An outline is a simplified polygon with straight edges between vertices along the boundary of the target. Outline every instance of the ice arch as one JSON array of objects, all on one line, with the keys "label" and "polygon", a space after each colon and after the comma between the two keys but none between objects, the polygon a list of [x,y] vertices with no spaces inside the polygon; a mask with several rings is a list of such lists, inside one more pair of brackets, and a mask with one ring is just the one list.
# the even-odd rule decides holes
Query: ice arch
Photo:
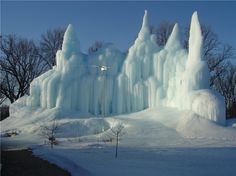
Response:
[{"label": "ice arch", "polygon": [[[200,25],[198,20],[197,11],[192,16],[190,29],[189,46],[189,51],[184,50],[180,44],[178,23],[175,25],[166,45],[163,49],[157,46],[154,40],[155,36],[151,35],[149,31],[148,18],[147,10],[145,11],[142,26],[137,38],[132,46],[130,47],[127,56],[110,44],[105,45],[95,53],[88,55],[81,53],[78,40],[73,26],[69,25],[65,33],[62,49],[57,52],[56,59],[56,66],[52,69],[32,81],[30,88],[30,95],[21,99],[12,105],[11,109],[19,103],[25,106],[45,108],[45,109],[58,108],[65,110],[63,111],[72,110],[79,111],[96,115],[105,114],[117,114],[142,110],[146,108],[154,108],[157,106],[165,106],[174,107],[184,110],[191,110],[200,115],[221,124],[225,123],[225,110],[224,99],[218,94],[209,89],[209,71],[206,63],[202,59],[202,38]],[[104,72],[98,68],[103,65],[108,66]]]}]

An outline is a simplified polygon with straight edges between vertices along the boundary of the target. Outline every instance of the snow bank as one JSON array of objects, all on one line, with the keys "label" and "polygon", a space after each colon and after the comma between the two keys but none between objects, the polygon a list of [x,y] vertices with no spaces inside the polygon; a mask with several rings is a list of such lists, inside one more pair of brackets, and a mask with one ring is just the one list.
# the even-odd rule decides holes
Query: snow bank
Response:
[{"label": "snow bank", "polygon": [[207,120],[203,118],[197,114],[190,111],[186,111],[188,112],[183,113],[181,118],[179,119],[176,127],[176,131],[186,138],[195,139],[204,139],[208,141],[206,141],[201,143],[200,145],[211,141],[216,144],[218,142],[216,141],[221,141],[223,145],[227,145],[228,141],[232,141],[235,145],[236,143],[235,130],[234,128],[229,126],[226,128],[227,127],[217,125],[217,124]]},{"label": "snow bank", "polygon": [[110,129],[110,126],[106,119],[102,118],[90,118],[86,119],[74,119],[76,120],[66,119],[58,120],[57,122],[60,130],[58,135],[57,136],[57,137],[62,138],[68,138],[79,137],[83,136],[94,135],[102,133]]},{"label": "snow bank", "polygon": [[79,43],[73,26],[69,25],[65,33],[62,49],[57,52],[56,59],[56,66],[52,69],[32,81],[30,88],[30,96],[23,98],[11,105],[11,114],[17,110],[19,106],[23,106],[46,109],[51,109],[55,108],[64,111],[76,111],[80,112],[106,116],[110,114],[118,114],[139,111],[148,108],[153,108],[159,106],[175,107],[181,110],[191,110],[203,117],[221,124],[225,124],[225,114],[224,99],[219,95],[209,89],[209,71],[206,62],[202,60],[202,37],[200,25],[198,19],[197,12],[194,12],[191,22],[189,42],[189,51],[184,50],[180,44],[178,23],[175,25],[166,45],[163,49],[155,44],[155,37],[149,33],[148,16],[147,11],[145,11],[142,26],[137,38],[134,43],[129,49],[127,56],[117,49],[111,44],[106,44],[96,52],[88,55],[81,53],[79,47]]}]

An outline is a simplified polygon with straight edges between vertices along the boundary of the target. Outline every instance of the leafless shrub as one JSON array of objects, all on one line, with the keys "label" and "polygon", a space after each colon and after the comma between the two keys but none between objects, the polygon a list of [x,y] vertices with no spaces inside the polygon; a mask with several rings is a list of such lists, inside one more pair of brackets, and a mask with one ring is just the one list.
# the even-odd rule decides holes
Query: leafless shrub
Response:
[{"label": "leafless shrub", "polygon": [[123,123],[119,122],[121,123],[119,123],[113,127],[111,128],[109,136],[111,137],[107,139],[110,139],[111,141],[115,140],[116,141],[115,154],[115,158],[119,157],[118,156],[118,151],[119,141],[124,134],[125,134],[124,129],[125,128]]},{"label": "leafless shrub", "polygon": [[53,146],[58,144],[58,141],[56,140],[56,136],[59,130],[59,126],[57,122],[55,120],[49,125],[45,125],[41,126],[41,133],[40,135],[45,138],[47,139],[46,143],[50,144],[51,148],[53,148]]}]

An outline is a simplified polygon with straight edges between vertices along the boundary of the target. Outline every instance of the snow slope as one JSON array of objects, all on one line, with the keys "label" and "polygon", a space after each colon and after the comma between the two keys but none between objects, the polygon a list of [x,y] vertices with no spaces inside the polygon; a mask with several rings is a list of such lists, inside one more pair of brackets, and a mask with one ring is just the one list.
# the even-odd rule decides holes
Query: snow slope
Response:
[{"label": "snow slope", "polygon": [[[236,129],[233,125],[227,126],[221,126],[213,122],[203,118],[191,111],[181,111],[175,108],[160,107],[146,110],[134,113],[106,117],[86,116],[83,114],[74,113],[63,114],[63,118],[57,118],[56,121],[60,129],[57,135],[59,141],[68,145],[68,141],[73,141],[77,142],[81,140],[86,143],[96,143],[100,140],[102,141],[106,140],[111,128],[120,123],[124,124],[125,128],[125,136],[122,142],[123,146],[136,148],[135,147],[141,148],[144,147],[148,148],[157,147],[226,147],[236,147]],[[4,138],[5,141],[12,140],[34,141],[30,136],[36,140],[36,144],[41,144],[45,139],[40,136],[42,126],[50,126],[50,124],[54,122],[54,116],[56,113],[52,110],[44,111],[43,117],[41,112],[31,111],[24,111],[22,108],[22,113],[27,115],[20,117],[13,117],[15,121],[8,117],[5,121],[1,122],[1,132],[3,133],[7,131],[17,129],[19,135],[13,138]]]},{"label": "snow slope", "polygon": [[[137,112],[103,118],[92,116],[86,117],[86,114],[78,114],[74,113],[64,114],[62,118],[56,119],[60,129],[57,138],[59,145],[55,146],[53,150],[47,145],[43,145],[46,139],[39,135],[41,125],[50,125],[50,118],[55,119],[49,115],[54,113],[47,111],[42,118],[41,113],[26,111],[27,116],[21,117],[15,117],[16,123],[8,118],[4,123],[4,127],[1,123],[1,130],[9,129],[16,129],[20,132],[17,136],[9,138],[1,138],[2,148],[32,148],[35,155],[50,161],[67,170],[74,176],[78,176],[95,175],[99,176],[110,175],[135,175],[139,176],[148,175],[152,176],[157,174],[165,176],[180,175],[203,176],[214,175],[221,176],[226,175],[233,176],[235,173],[234,164],[236,160],[236,128],[233,126],[234,122],[229,123],[230,126],[220,126],[213,122],[198,116],[190,111],[181,111],[175,108],[160,107]],[[120,140],[118,154],[118,159],[114,159],[115,143],[106,141],[110,128],[120,123],[124,124],[124,134]]]},{"label": "snow slope", "polygon": [[[53,150],[48,145],[42,145],[45,139],[37,135],[39,125],[43,123],[39,121],[24,126],[23,122],[27,123],[29,119],[19,118],[17,119],[22,122],[21,126],[11,123],[4,123],[12,128],[16,127],[21,133],[17,136],[10,138],[1,138],[2,148],[18,148],[18,149],[31,147],[36,155],[58,165],[59,166],[66,169],[74,176],[80,176],[95,175],[99,176],[110,175],[135,175],[139,176],[148,175],[152,176],[157,175],[170,176],[174,175],[201,176],[215,175],[220,176],[226,175],[233,176],[235,173],[234,164],[236,160],[236,128],[232,127],[232,122],[230,122],[231,126],[224,127],[206,119],[200,117],[190,111],[180,111],[175,108],[161,107],[157,109],[150,109],[139,112],[103,118],[92,117],[83,119],[81,114],[75,114],[67,118],[62,118],[57,120],[60,125],[60,132],[58,135],[59,145],[55,146]],[[106,133],[109,132],[110,128],[120,122],[123,123],[125,135],[121,137],[118,153],[118,159],[114,159],[115,143],[106,142],[102,141],[107,137]],[[45,119],[47,124],[49,119]],[[77,116],[81,118],[74,118]]]},{"label": "snow slope", "polygon": [[168,176],[178,175],[185,176],[207,176],[211,175],[218,176],[235,176],[235,164],[236,152],[235,148],[193,148],[165,148],[147,149],[149,150],[142,149],[120,148],[118,159],[114,159],[114,148],[104,147],[95,149],[93,148],[76,148],[72,149],[58,148],[53,151],[43,148],[33,150],[36,155],[48,160],[68,170],[72,173],[72,176],[115,176],[131,176],[129,175],[142,176],[146,175],[151,176],[157,176],[155,175]]}]

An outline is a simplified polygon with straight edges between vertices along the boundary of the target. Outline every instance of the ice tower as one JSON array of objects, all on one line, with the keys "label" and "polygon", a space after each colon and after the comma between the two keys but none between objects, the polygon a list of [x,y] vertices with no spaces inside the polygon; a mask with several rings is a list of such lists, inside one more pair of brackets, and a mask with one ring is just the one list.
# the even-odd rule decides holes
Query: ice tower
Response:
[{"label": "ice tower", "polygon": [[[105,44],[96,52],[88,55],[81,53],[79,46],[79,42],[73,26],[69,25],[65,33],[62,49],[57,52],[56,59],[56,65],[50,70],[32,81],[30,88],[30,95],[20,99],[11,106],[11,110],[17,109],[18,106],[24,107],[25,106],[37,108],[44,110],[56,108],[66,112],[76,111],[100,116],[101,115],[118,114],[139,111],[148,108],[154,108],[160,106],[174,107],[183,110],[190,110],[205,118],[209,119],[221,124],[225,123],[225,106],[223,97],[209,89],[209,71],[206,62],[202,60],[202,37],[200,25],[196,11],[192,16],[189,40],[189,52],[182,48],[179,37],[179,27],[176,23],[171,34],[166,44],[163,48],[157,45],[155,41],[155,36],[150,34],[148,20],[148,13],[145,11],[141,28],[137,38],[134,43],[129,49],[127,55],[121,52],[111,44]],[[100,66],[108,66],[107,71],[101,73]]]}]

